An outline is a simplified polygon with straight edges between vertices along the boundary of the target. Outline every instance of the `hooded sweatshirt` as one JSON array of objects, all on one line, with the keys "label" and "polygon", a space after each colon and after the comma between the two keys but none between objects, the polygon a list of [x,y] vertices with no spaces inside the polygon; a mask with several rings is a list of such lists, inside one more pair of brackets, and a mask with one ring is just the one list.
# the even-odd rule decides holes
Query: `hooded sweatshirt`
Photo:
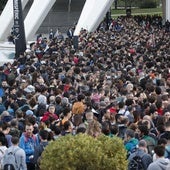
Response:
[{"label": "hooded sweatshirt", "polygon": [[169,170],[170,168],[170,160],[165,158],[159,158],[157,159],[156,160],[156,161],[150,164],[147,170]]}]

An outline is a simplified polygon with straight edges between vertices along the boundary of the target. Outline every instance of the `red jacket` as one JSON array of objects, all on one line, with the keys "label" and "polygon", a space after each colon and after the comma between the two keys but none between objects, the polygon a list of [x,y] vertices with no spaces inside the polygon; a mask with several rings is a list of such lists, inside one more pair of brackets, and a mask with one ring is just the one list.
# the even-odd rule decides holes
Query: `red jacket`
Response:
[{"label": "red jacket", "polygon": [[45,112],[43,117],[42,117],[41,121],[46,122],[44,121],[49,120],[50,117],[56,120],[58,119],[58,116],[55,114],[49,112]]}]

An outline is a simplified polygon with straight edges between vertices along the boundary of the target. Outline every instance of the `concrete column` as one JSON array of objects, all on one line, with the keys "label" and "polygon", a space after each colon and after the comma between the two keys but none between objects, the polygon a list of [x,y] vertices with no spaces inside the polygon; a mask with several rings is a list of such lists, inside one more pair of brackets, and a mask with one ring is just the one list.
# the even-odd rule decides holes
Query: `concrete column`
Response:
[{"label": "concrete column", "polygon": [[[12,0],[8,0],[6,5],[2,12],[2,13],[0,17],[1,28],[0,29],[0,41],[6,41],[8,36],[9,36],[11,29],[13,25],[13,2]],[[22,2],[22,8],[24,9],[26,5],[29,0],[24,0],[20,1]]]},{"label": "concrete column", "polygon": [[166,0],[166,18],[165,16],[166,20],[169,20],[170,22],[170,0]]},{"label": "concrete column", "polygon": [[79,35],[79,33],[82,28],[87,30],[88,32],[92,32],[96,30],[100,23],[104,18],[104,17],[112,4],[114,0],[87,0],[84,6],[80,17],[74,33],[75,36]]},{"label": "concrete column", "polygon": [[163,15],[163,19],[168,20],[170,21],[170,0],[162,0],[162,7]]},{"label": "concrete column", "polygon": [[162,6],[163,18],[164,20],[166,17],[166,0],[162,0]]},{"label": "concrete column", "polygon": [[95,0],[86,0],[86,1],[83,8],[77,24],[76,27],[75,32],[74,30],[74,35],[77,36],[78,36],[82,28],[85,29],[89,30],[88,29],[88,22],[87,24],[88,20],[92,19],[91,18],[91,14],[95,11],[93,11],[93,7],[95,3]]},{"label": "concrete column", "polygon": [[33,39],[37,31],[45,18],[54,4],[56,0],[34,0],[34,1],[24,21],[25,27],[26,40],[28,41]]}]

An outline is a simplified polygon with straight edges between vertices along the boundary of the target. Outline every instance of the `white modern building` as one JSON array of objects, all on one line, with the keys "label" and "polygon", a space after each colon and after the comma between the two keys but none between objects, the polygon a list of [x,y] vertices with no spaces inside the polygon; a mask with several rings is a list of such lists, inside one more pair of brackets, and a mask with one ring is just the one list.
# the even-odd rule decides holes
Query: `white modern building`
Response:
[{"label": "white modern building", "polygon": [[[106,13],[114,1],[115,0],[22,0],[22,4],[24,16],[25,31],[27,41],[32,40],[39,29],[39,33],[44,31],[39,28],[45,28],[49,30],[51,28],[55,29],[58,27],[60,28],[61,23],[66,25],[66,27],[71,26],[73,22],[77,22],[76,28],[74,34],[75,35],[79,35],[80,30],[83,28],[87,29],[89,31],[93,31],[97,28],[99,24],[103,19]],[[13,0],[8,0],[8,1],[0,17],[1,28],[0,31],[0,41],[4,41],[9,34],[13,24]],[[162,0],[163,7],[163,11],[165,20],[170,20],[170,0]],[[56,10],[58,12],[55,12],[55,8]]]}]

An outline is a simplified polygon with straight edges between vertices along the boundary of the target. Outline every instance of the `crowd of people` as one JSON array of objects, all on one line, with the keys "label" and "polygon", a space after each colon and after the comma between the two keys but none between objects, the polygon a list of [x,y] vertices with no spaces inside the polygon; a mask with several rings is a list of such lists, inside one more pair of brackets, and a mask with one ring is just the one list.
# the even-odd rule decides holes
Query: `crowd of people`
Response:
[{"label": "crowd of people", "polygon": [[[6,149],[11,147],[13,143],[21,148],[25,151],[25,155],[21,152],[22,159],[26,160],[26,164],[20,163],[23,169],[34,170],[38,160],[37,147],[43,147],[38,143],[42,143],[46,146],[50,140],[57,140],[60,136],[64,136],[70,134],[75,135],[79,133],[86,133],[94,137],[104,134],[111,137],[118,136],[123,140],[129,161],[133,158],[137,147],[144,163],[144,169],[152,170],[159,169],[163,170],[168,167],[170,163],[167,161],[170,150],[170,41],[170,25],[168,20],[163,24],[162,17],[157,16],[138,16],[130,17],[122,16],[112,20],[109,27],[103,22],[95,32],[90,33],[86,30],[82,29],[78,38],[78,44],[74,45],[73,36],[63,37],[61,33],[57,36],[44,37],[40,33],[35,43],[30,44],[30,49],[27,49],[24,54],[16,57],[13,63],[6,63],[0,67],[0,125],[2,133],[0,140],[1,147]],[[2,142],[5,136],[7,143]],[[132,169],[129,163],[129,169]]]}]

